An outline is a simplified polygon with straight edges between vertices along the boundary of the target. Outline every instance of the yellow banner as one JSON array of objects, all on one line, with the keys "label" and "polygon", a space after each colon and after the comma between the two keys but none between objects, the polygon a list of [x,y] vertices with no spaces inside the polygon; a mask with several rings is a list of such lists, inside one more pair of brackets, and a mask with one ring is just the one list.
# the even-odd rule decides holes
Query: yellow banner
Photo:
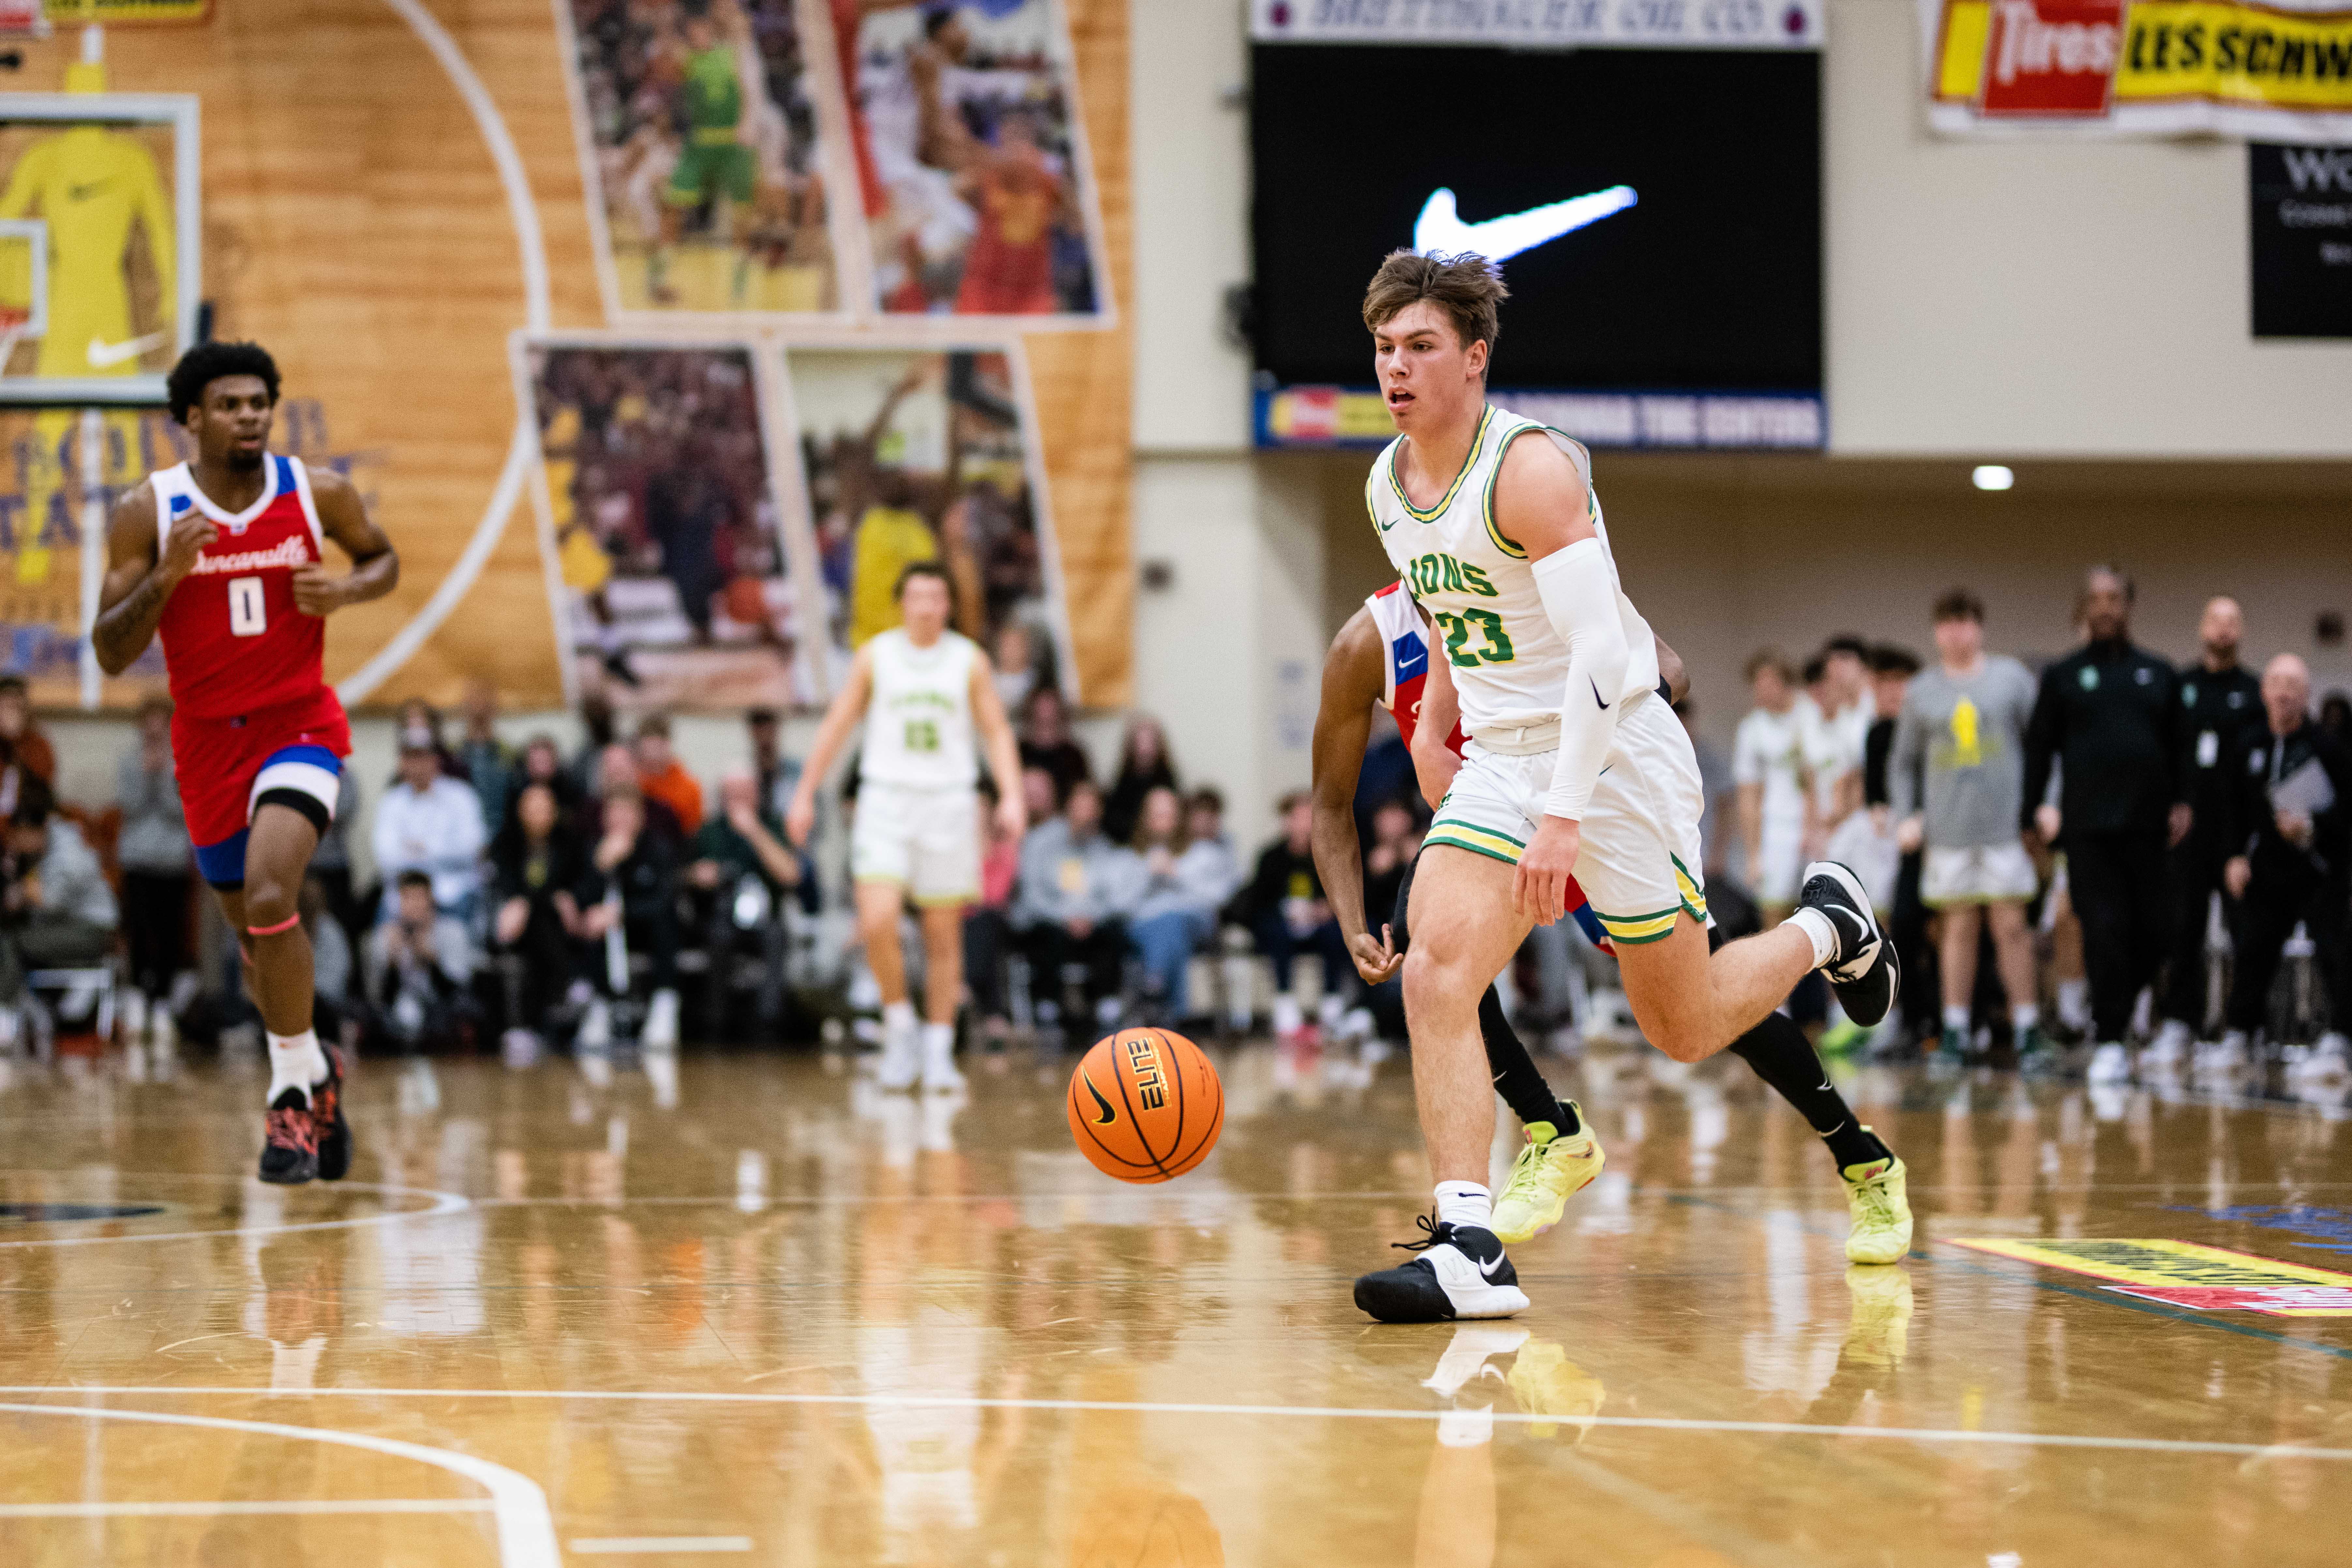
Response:
[{"label": "yellow banner", "polygon": [[[2114,57],[2109,110],[2091,118],[2109,121],[2116,130],[2168,128],[2137,112],[2153,108],[2200,106],[2210,109],[2323,114],[2352,111],[2352,9],[2331,11],[2294,10],[2242,0],[2131,0],[2123,9],[2120,37],[2109,27]],[[1997,9],[2007,26],[2032,30],[2038,12],[2032,0],[1929,0],[1939,5],[1931,71],[1931,96],[1938,105],[1977,105],[1982,101]]]},{"label": "yellow banner", "polygon": [[179,24],[200,23],[208,20],[212,0],[43,0],[43,13],[53,26]]},{"label": "yellow banner", "polygon": [[2304,110],[2352,110],[2352,11],[2327,14],[2287,11],[2227,0],[2136,0],[2127,12],[2123,47],[2116,65],[2114,91],[2118,103],[2147,103],[2195,99],[2227,104]]}]

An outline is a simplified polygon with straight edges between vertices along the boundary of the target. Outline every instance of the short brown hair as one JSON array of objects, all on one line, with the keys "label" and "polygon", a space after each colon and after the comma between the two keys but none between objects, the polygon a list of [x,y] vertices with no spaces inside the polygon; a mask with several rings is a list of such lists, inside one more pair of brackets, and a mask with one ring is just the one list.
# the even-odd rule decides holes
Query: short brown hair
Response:
[{"label": "short brown hair", "polygon": [[908,563],[899,571],[893,588],[893,601],[901,599],[908,585],[915,579],[928,577],[937,580],[949,591],[952,608],[955,595],[953,583],[946,564],[936,559],[923,559]]},{"label": "short brown hair", "polygon": [[1414,303],[1426,300],[1439,307],[1453,323],[1464,349],[1479,341],[1488,344],[1490,355],[1499,333],[1498,307],[1508,294],[1498,268],[1480,255],[1466,252],[1452,256],[1400,249],[1388,255],[1367,289],[1362,313],[1367,329],[1375,331]]},{"label": "short brown hair", "polygon": [[1792,688],[1797,685],[1798,671],[1793,662],[1786,653],[1776,647],[1766,647],[1750,656],[1743,667],[1744,679],[1751,684],[1761,670],[1770,668],[1779,674],[1784,684]]},{"label": "short brown hair", "polygon": [[1985,617],[1984,606],[1979,597],[1966,587],[1954,587],[1945,592],[1935,601],[1932,611],[1932,621],[1937,624],[1963,620],[1982,624]]}]

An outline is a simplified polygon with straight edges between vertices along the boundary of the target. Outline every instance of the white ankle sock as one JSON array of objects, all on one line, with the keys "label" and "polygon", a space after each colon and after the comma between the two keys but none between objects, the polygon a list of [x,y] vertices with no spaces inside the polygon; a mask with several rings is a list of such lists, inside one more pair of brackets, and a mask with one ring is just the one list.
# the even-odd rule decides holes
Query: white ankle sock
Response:
[{"label": "white ankle sock", "polygon": [[912,1033],[918,1026],[918,1020],[911,1002],[903,1000],[886,1004],[881,1013],[887,1037],[904,1037]]},{"label": "white ankle sock", "polygon": [[1814,956],[1813,968],[1819,968],[1827,964],[1835,952],[1837,938],[1835,929],[1825,914],[1816,909],[1803,908],[1792,914],[1785,923],[1801,929],[1811,941]]},{"label": "white ankle sock", "polygon": [[954,1028],[953,1024],[926,1022],[921,1026],[921,1044],[926,1058],[934,1060],[946,1060],[951,1058],[953,1050]]},{"label": "white ankle sock", "polygon": [[273,1105],[287,1088],[300,1089],[307,1103],[311,1087],[328,1078],[328,1065],[314,1030],[306,1030],[294,1037],[268,1034],[271,1077],[267,1100]]},{"label": "white ankle sock", "polygon": [[1434,1190],[1440,1223],[1486,1229],[1492,1229],[1492,1202],[1490,1190],[1485,1184],[1465,1182],[1441,1182]]},{"label": "white ankle sock", "polygon": [[2038,1027],[2040,1015],[2038,1004],[2034,1003],[2012,1004],[2011,1013],[2013,1030],[2020,1033]]},{"label": "white ankle sock", "polygon": [[1971,1008],[1965,1005],[1945,1006],[1942,1010],[1942,1026],[1947,1033],[1966,1034],[1969,1028],[1971,1018]]}]

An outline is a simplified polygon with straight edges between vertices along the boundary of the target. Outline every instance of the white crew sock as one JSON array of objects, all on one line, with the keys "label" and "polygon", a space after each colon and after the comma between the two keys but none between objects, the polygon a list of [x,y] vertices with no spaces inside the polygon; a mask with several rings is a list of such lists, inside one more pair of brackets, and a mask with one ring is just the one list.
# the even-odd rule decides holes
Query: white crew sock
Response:
[{"label": "white crew sock", "polygon": [[921,1045],[926,1060],[944,1062],[951,1058],[953,1052],[954,1026],[951,1023],[925,1022],[921,1026]]},{"label": "white crew sock", "polygon": [[912,1002],[902,1000],[886,1004],[881,1011],[886,1037],[906,1037],[911,1036],[919,1025]]},{"label": "white crew sock", "polygon": [[1486,1229],[1492,1229],[1492,1202],[1490,1190],[1484,1184],[1466,1182],[1440,1182],[1434,1190],[1439,1223]]},{"label": "white crew sock", "polygon": [[1942,1010],[1942,1027],[1948,1033],[1967,1034],[1971,1021],[1971,1008],[1966,1005],[1945,1005]]},{"label": "white crew sock", "polygon": [[2011,1014],[2013,1030],[2021,1034],[2028,1030],[2038,1028],[2040,1016],[2038,1003],[2012,1004]]},{"label": "white crew sock", "polygon": [[1813,967],[1818,969],[1827,964],[1835,952],[1837,938],[1835,930],[1826,914],[1816,909],[1805,908],[1797,910],[1783,923],[1801,929],[1811,941],[1814,955]]},{"label": "white crew sock", "polygon": [[296,1037],[268,1036],[271,1076],[267,1099],[273,1105],[287,1088],[299,1089],[307,1105],[312,1086],[326,1079],[330,1069],[314,1030],[307,1029]]},{"label": "white crew sock", "polygon": [[2070,979],[2058,982],[2056,988],[2057,1010],[2060,1017],[2069,1028],[2081,1029],[2086,1027],[2090,1021],[2087,979]]}]

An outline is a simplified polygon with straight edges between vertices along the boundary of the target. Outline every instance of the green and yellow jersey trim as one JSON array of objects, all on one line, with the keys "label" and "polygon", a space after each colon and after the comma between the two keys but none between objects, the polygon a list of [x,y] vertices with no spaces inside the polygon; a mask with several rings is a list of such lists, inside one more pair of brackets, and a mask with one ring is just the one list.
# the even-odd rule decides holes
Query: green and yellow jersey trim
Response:
[{"label": "green and yellow jersey trim", "polygon": [[1463,849],[1516,866],[1525,850],[1525,843],[1507,835],[1441,816],[1433,822],[1423,845],[1444,845]]},{"label": "green and yellow jersey trim", "polygon": [[[1496,521],[1494,500],[1502,465],[1500,454],[1489,476],[1485,490],[1482,508],[1484,524],[1490,540],[1504,554],[1515,559],[1527,559],[1527,551],[1501,531]],[[1574,443],[1575,438],[1553,426],[1530,422],[1504,437],[1503,446],[1531,431],[1542,430]],[[1587,521],[1598,521],[1597,489],[1588,478]]]},{"label": "green and yellow jersey trim", "polygon": [[1708,918],[1706,893],[1703,886],[1678,858],[1669,854],[1675,871],[1675,879],[1681,908],[1688,912],[1698,924],[1704,927]]},{"label": "green and yellow jersey trim", "polygon": [[1472,447],[1452,483],[1439,501],[1427,510],[1415,507],[1409,498],[1395,469],[1395,446],[1391,445],[1387,467],[1391,487],[1397,499],[1407,513],[1417,521],[1426,523],[1435,521],[1450,507],[1480,458],[1496,410],[1491,404],[1484,411]]},{"label": "green and yellow jersey trim", "polygon": [[1594,913],[1604,931],[1615,945],[1641,945],[1659,941],[1671,934],[1677,918],[1685,909],[1680,903],[1662,910],[1640,915],[1612,915],[1595,909]]}]

